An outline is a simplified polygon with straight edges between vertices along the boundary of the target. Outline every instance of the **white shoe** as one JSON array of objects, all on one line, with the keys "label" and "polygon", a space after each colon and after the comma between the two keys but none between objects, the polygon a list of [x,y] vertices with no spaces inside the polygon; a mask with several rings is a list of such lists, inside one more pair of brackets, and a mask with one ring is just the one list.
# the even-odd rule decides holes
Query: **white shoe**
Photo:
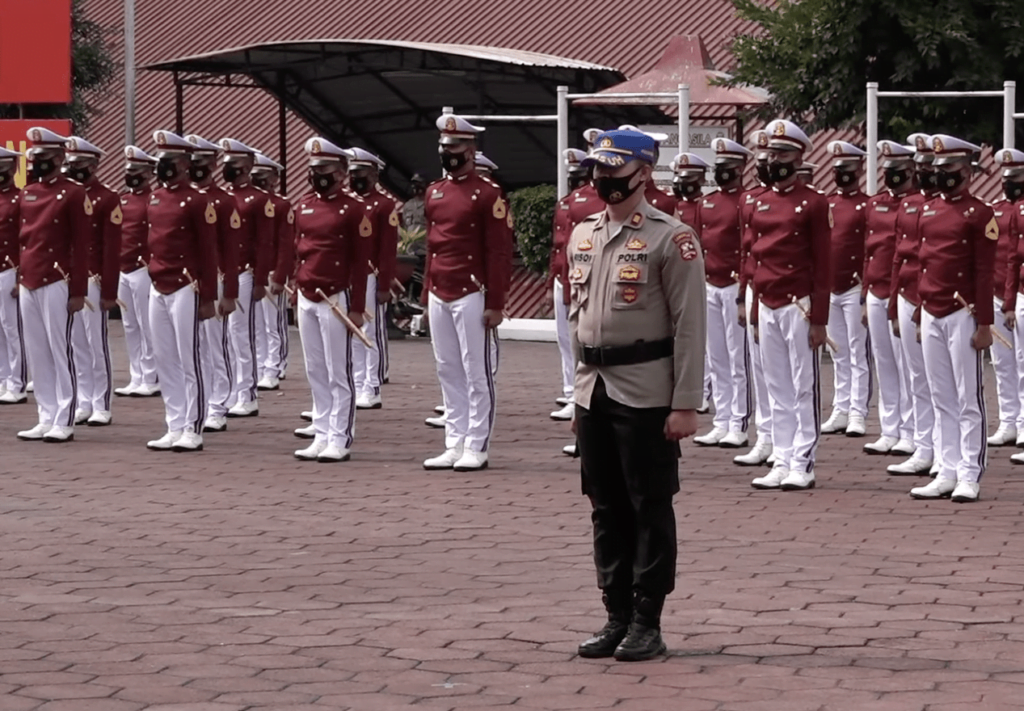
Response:
[{"label": "white shoe", "polygon": [[94,411],[88,419],[86,423],[89,426],[97,427],[110,425],[112,421],[112,413],[109,411]]},{"label": "white shoe", "polygon": [[173,443],[172,450],[176,452],[194,452],[203,450],[203,440],[202,435],[193,431],[191,427],[184,430],[180,438]]},{"label": "white shoe", "polygon": [[956,486],[951,495],[951,501],[958,503],[966,503],[975,502],[979,499],[980,489],[980,485],[978,482],[958,481]]},{"label": "white shoe", "polygon": [[146,444],[147,448],[153,450],[166,451],[170,451],[177,440],[181,438],[183,431],[178,429],[177,431],[169,431],[162,437],[156,440],[151,441]]},{"label": "white shoe", "polygon": [[34,392],[34,383],[33,381],[29,381],[26,386],[26,392],[30,393]]},{"label": "white shoe", "polygon": [[446,416],[442,415],[437,417],[430,417],[425,419],[425,424],[429,426],[429,427],[443,429],[446,425]]},{"label": "white shoe", "polygon": [[704,435],[694,437],[693,442],[701,446],[717,446],[728,433],[726,429],[715,425],[712,430]]},{"label": "white shoe", "polygon": [[380,395],[364,394],[356,398],[356,405],[357,409],[382,409],[382,400]]},{"label": "white shoe", "polygon": [[255,401],[243,402],[238,403],[228,410],[227,416],[230,418],[253,417],[258,416],[259,412],[259,407],[258,402],[254,400]]},{"label": "white shoe", "polygon": [[1016,447],[1024,449],[1024,429],[1019,429],[1016,441]]},{"label": "white shoe", "polygon": [[889,454],[905,456],[912,456],[916,451],[916,447],[912,440],[906,439],[899,439],[895,445],[890,450]]},{"label": "white shoe", "polygon": [[780,489],[782,481],[788,477],[789,471],[782,467],[776,466],[771,469],[767,475],[753,479],[750,485],[756,489],[768,490]]},{"label": "white shoe", "polygon": [[845,433],[849,419],[848,413],[840,411],[833,411],[828,420],[821,426],[821,434],[836,434]]},{"label": "white shoe", "polygon": [[153,397],[161,394],[161,388],[159,384],[146,384],[144,383],[137,386],[131,396],[134,397]]},{"label": "white shoe", "polygon": [[807,472],[792,470],[781,483],[780,488],[784,491],[806,490],[815,488],[815,476],[813,471]]},{"label": "white shoe", "polygon": [[574,402],[573,397],[568,397],[562,396],[555,399],[556,404],[561,405],[566,405]]},{"label": "white shoe", "polygon": [[457,447],[449,448],[442,454],[436,457],[425,460],[423,464],[424,469],[431,470],[451,469],[462,458],[464,449],[463,445],[459,444]]},{"label": "white shoe", "polygon": [[316,430],[315,425],[308,425],[310,426],[295,429],[293,433],[296,437],[303,439],[314,439],[316,435]]},{"label": "white shoe", "polygon": [[85,424],[89,418],[92,414],[92,412],[79,407],[75,412],[74,419],[74,424],[77,425]]},{"label": "white shoe", "polygon": [[73,441],[74,437],[74,427],[54,426],[47,431],[43,437],[43,442],[54,443],[61,443]]},{"label": "white shoe", "polygon": [[445,411],[445,407],[442,403],[442,405],[435,406],[434,411],[435,413],[440,414],[445,414],[446,410]]},{"label": "white shoe", "polygon": [[[1017,465],[1024,465],[1024,452],[1021,452],[1011,455],[1009,459],[1011,463]],[[19,438],[21,435],[19,432]]]},{"label": "white shoe", "polygon": [[932,458],[923,456],[916,453],[907,460],[898,464],[888,465],[887,472],[892,475],[901,475],[912,476],[923,475],[929,472],[934,463]]},{"label": "white shoe", "polygon": [[257,382],[257,390],[267,391],[271,391],[279,389],[279,380],[277,377],[266,375]]},{"label": "white shoe", "polygon": [[320,452],[316,458],[318,462],[325,462],[329,463],[349,461],[350,457],[350,450],[339,447],[336,445],[330,444]]},{"label": "white shoe", "polygon": [[710,401],[706,398],[702,398],[702,402],[700,406],[697,410],[698,414],[707,414],[710,410]]},{"label": "white shoe", "polygon": [[215,415],[211,415],[206,418],[203,427],[203,432],[222,432],[227,430],[228,426],[227,417]]},{"label": "white shoe", "polygon": [[567,421],[573,418],[575,411],[575,404],[571,401],[560,409],[550,413],[550,417],[552,420]]},{"label": "white shoe", "polygon": [[26,441],[37,441],[42,440],[44,436],[53,426],[49,424],[43,424],[41,423],[28,430],[17,432],[17,438]]},{"label": "white shoe", "polygon": [[858,413],[849,413],[845,434],[848,437],[861,437],[865,435],[866,431],[865,419],[864,416]]},{"label": "white shoe", "polygon": [[759,437],[756,441],[754,446],[748,453],[734,457],[733,462],[742,466],[759,466],[765,463],[773,455],[773,445],[771,441],[766,438]]},{"label": "white shoe", "polygon": [[1017,427],[1013,424],[1000,424],[996,432],[986,440],[989,446],[999,447],[1012,444],[1016,444],[1017,434]]},{"label": "white shoe", "polygon": [[729,433],[718,442],[718,447],[729,449],[737,449],[747,446],[748,440],[746,433],[735,431]]},{"label": "white shoe", "polygon": [[316,460],[319,456],[327,447],[327,440],[318,440],[320,441],[315,441],[307,448],[295,451],[294,454],[295,458],[306,461],[311,461]]},{"label": "white shoe", "polygon": [[764,463],[768,466],[773,466],[776,464],[777,460],[776,454],[773,449],[772,452]]},{"label": "white shoe", "polygon": [[[562,452],[566,455],[572,457],[578,457],[578,448],[576,444],[570,444],[572,445],[567,445],[562,448]],[[1024,460],[1020,463],[1024,464]]]},{"label": "white shoe", "polygon": [[454,464],[453,469],[460,472],[486,469],[488,466],[488,454],[485,452],[476,452],[465,448],[463,455]]},{"label": "white shoe", "polygon": [[929,470],[928,475],[933,479],[938,476],[940,468],[940,462],[937,460],[935,460]]},{"label": "white shoe", "polygon": [[898,438],[890,436],[882,435],[879,439],[874,442],[870,443],[864,445],[863,450],[867,453],[873,455],[881,455],[890,453],[895,445],[899,442]]},{"label": "white shoe", "polygon": [[928,499],[949,498],[957,485],[956,480],[942,477],[937,477],[926,485],[922,487],[918,487],[911,489],[910,496],[915,499]]},{"label": "white shoe", "polygon": [[134,395],[139,385],[131,382],[129,385],[115,389],[114,394],[118,396],[125,397]]},{"label": "white shoe", "polygon": [[26,402],[27,398],[27,394],[24,392],[18,393],[5,389],[1,395],[0,393],[0,404],[18,404]]},{"label": "white shoe", "polygon": [[300,414],[300,419],[311,422],[313,419],[313,411],[302,411]]}]

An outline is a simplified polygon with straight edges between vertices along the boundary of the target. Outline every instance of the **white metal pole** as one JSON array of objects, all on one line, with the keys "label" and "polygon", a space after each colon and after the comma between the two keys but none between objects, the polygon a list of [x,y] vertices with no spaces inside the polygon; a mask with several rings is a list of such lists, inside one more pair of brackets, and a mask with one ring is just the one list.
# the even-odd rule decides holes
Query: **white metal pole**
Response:
[{"label": "white metal pole", "polygon": [[690,87],[684,84],[679,86],[679,130],[680,134],[679,141],[679,152],[689,152],[690,100]]},{"label": "white metal pole", "polygon": [[449,115],[454,114],[454,108],[450,106],[444,106],[442,109],[442,115]]},{"label": "white metal pole", "polygon": [[1004,82],[1004,109],[1003,132],[1003,145],[1007,148],[1015,148],[1015,122],[1014,118],[1016,99],[1016,81],[1009,80]]},{"label": "white metal pole", "polygon": [[135,0],[124,0],[124,52],[125,74],[125,145],[133,145],[135,140]]},{"label": "white metal pole", "polygon": [[867,195],[874,195],[877,191],[877,181],[878,159],[877,149],[878,137],[878,82],[868,82],[866,86],[867,93],[866,126],[867,178]]},{"label": "white metal pole", "polygon": [[565,152],[568,148],[568,86],[557,86],[557,122],[556,126],[557,132],[557,153],[556,157],[557,165],[556,171],[557,179],[557,194],[560,198],[568,193],[568,175],[564,157]]}]

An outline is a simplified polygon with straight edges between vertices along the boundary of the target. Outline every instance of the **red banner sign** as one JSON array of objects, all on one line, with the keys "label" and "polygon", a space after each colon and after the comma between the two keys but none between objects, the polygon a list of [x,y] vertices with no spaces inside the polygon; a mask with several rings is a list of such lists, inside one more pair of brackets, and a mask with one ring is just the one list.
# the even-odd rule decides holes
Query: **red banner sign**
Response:
[{"label": "red banner sign", "polygon": [[3,28],[3,35],[0,41],[0,103],[15,104],[42,103],[71,103],[71,0],[0,0],[0,24]]},{"label": "red banner sign", "polygon": [[[71,122],[67,120],[54,120],[36,119],[34,120],[0,120],[0,147],[24,153],[28,146],[27,131],[34,127],[41,127],[49,129],[63,136],[69,136],[72,130]],[[19,167],[15,180],[17,187],[23,187],[26,179],[26,161],[23,156],[19,161]]]}]

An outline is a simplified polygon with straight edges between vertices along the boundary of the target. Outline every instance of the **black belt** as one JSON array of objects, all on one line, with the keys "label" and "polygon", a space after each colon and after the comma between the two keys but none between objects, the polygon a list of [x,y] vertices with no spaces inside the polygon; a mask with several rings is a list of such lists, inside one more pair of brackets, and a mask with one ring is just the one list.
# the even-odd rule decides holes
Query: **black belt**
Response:
[{"label": "black belt", "polygon": [[606,366],[630,365],[653,361],[672,356],[674,352],[674,338],[666,338],[658,341],[638,341],[631,345],[599,347],[580,345],[580,359],[585,365]]}]

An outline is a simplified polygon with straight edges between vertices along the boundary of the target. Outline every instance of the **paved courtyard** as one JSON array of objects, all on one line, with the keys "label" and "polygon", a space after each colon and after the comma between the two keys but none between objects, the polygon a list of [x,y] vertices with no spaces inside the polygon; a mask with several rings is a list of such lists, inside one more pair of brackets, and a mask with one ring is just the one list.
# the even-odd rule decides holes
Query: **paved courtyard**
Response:
[{"label": "paved courtyard", "polygon": [[[4,468],[0,486],[0,711],[428,710],[513,708],[720,711],[1010,711],[1024,706],[1024,470],[1008,465],[1009,450],[995,450],[979,504],[917,503],[906,495],[914,480],[885,476],[884,459],[860,454],[861,440],[826,437],[820,451],[817,490],[805,493],[757,492],[748,487],[752,472],[733,466],[727,452],[684,446],[681,493],[676,500],[680,545],[678,588],[666,605],[663,626],[671,656],[651,663],[629,664],[578,659],[575,644],[604,623],[590,558],[588,504],[580,494],[577,464],[560,454],[569,426],[547,419],[557,392],[557,356],[553,344],[503,343],[492,469],[480,473],[424,472],[420,460],[441,450],[441,434],[421,424],[440,398],[427,342],[392,342],[392,375],[383,410],[360,414],[352,462],[332,465],[296,462],[298,413],[310,404],[293,331],[293,363],[281,391],[264,395],[259,419],[231,422],[228,433],[207,436],[207,451],[196,455],[148,452],[143,443],[163,433],[161,401],[117,399],[112,428],[80,428],[72,445],[21,443],[13,433],[36,422],[33,405],[0,408]],[[111,323],[118,385],[127,379],[120,323]],[[990,422],[996,395],[989,375]]]}]

